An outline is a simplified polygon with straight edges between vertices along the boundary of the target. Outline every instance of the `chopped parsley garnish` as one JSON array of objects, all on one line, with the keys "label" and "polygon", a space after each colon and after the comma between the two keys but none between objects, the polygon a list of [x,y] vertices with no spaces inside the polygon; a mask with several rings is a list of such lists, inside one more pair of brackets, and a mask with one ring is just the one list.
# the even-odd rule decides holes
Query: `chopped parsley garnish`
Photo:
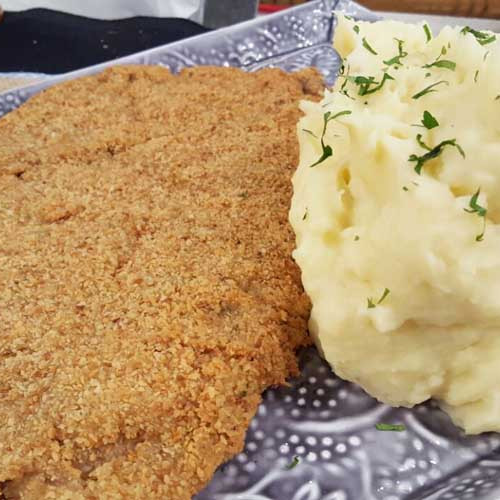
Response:
[{"label": "chopped parsley garnish", "polygon": [[398,46],[398,55],[397,55],[390,59],[382,62],[388,66],[395,65],[401,65],[401,59],[407,56],[408,54],[407,52],[403,50],[403,46],[404,42],[403,40],[397,39],[393,39],[397,42]]},{"label": "chopped parsley garnish", "polygon": [[321,140],[322,150],[322,154],[320,158],[314,163],[310,165],[311,168],[321,163],[331,156],[332,156],[333,152],[332,148],[328,145],[324,145],[323,138]]},{"label": "chopped parsley garnish", "polygon": [[431,148],[425,144],[422,140],[421,134],[417,134],[417,141],[421,147],[427,150],[428,152],[421,156],[413,154],[409,157],[408,162],[416,162],[415,171],[418,175],[421,175],[421,171],[425,163],[437,157],[442,153],[443,149],[447,146],[452,146],[456,148],[464,159],[466,155],[460,145],[456,143],[456,139],[451,139],[443,141],[433,148]]},{"label": "chopped parsley garnish", "polygon": [[311,130],[307,129],[302,129],[302,131],[307,133],[317,139],[318,138]]},{"label": "chopped parsley garnish", "polygon": [[477,202],[480,192],[480,187],[476,192],[471,198],[469,202],[469,208],[464,208],[464,212],[465,211],[469,213],[474,213],[483,218],[483,229],[480,234],[476,236],[476,241],[482,241],[484,236],[485,230],[486,219],[487,209],[478,204]]},{"label": "chopped parsley garnish", "polygon": [[351,82],[359,86],[359,95],[365,95],[368,88],[373,84],[379,83],[375,81],[375,77],[371,76],[367,77],[361,76],[346,76],[346,80],[344,83],[345,86],[349,80]]},{"label": "chopped parsley garnish", "polygon": [[366,38],[363,37],[362,42],[363,47],[370,52],[375,55],[379,55],[378,54],[371,46],[366,39]]},{"label": "chopped parsley garnish", "polygon": [[[345,115],[349,115],[353,112],[349,110],[344,110],[337,113],[330,117],[328,117],[328,120],[332,120]],[[326,115],[328,115],[331,113],[327,112]]]},{"label": "chopped parsley garnish", "polygon": [[432,33],[430,28],[428,24],[426,22],[423,26],[423,29],[425,33],[426,37],[426,41],[429,42],[432,38]]},{"label": "chopped parsley garnish", "polygon": [[306,207],[304,214],[302,218],[302,220],[306,220],[306,219],[308,215],[308,211]]},{"label": "chopped parsley garnish", "polygon": [[405,425],[401,424],[391,424],[379,423],[375,426],[377,430],[382,431],[394,431],[401,432],[406,430],[406,429]]},{"label": "chopped parsley garnish", "polygon": [[371,76],[367,77],[361,76],[346,76],[346,82],[348,81],[352,82],[361,87],[362,86],[368,86],[374,83],[378,83],[379,82],[375,82],[375,77]]},{"label": "chopped parsley garnish", "polygon": [[353,31],[355,31],[358,35],[360,30],[358,25],[354,25],[353,27]]},{"label": "chopped parsley garnish", "polygon": [[309,167],[313,167],[321,163],[331,156],[332,156],[333,152],[332,148],[324,143],[324,138],[326,131],[328,123],[333,120],[339,117],[344,115],[348,115],[352,113],[350,110],[345,110],[337,113],[332,116],[330,112],[326,112],[323,117],[324,121],[323,129],[320,141],[322,148],[322,154],[320,158],[314,163]]},{"label": "chopped parsley garnish", "polygon": [[422,135],[418,133],[416,139],[421,148],[428,150],[426,151],[430,151],[433,149],[426,144],[425,143],[422,139]]},{"label": "chopped parsley garnish", "polygon": [[377,303],[378,304],[379,304],[389,295],[390,291],[388,288],[385,288],[383,293],[381,297]]},{"label": "chopped parsley garnish", "polygon": [[474,77],[474,82],[477,83],[478,76],[479,72],[479,70],[476,70]]},{"label": "chopped parsley garnish", "polygon": [[484,209],[486,208],[480,206],[477,202],[480,193],[480,189],[478,189],[474,195],[470,198],[469,205],[470,209],[464,209],[466,212],[471,213],[476,213],[481,217],[485,217],[487,213],[487,209]]},{"label": "chopped parsley garnish", "polygon": [[495,99],[495,100],[499,100],[500,98],[500,94],[496,96]]},{"label": "chopped parsley garnish", "polygon": [[346,77],[346,81],[350,81],[359,86],[358,95],[362,96],[373,93],[381,89],[387,80],[395,80],[392,76],[385,72],[380,82],[375,80],[375,77],[371,76],[367,77],[361,76],[352,77],[348,76]]},{"label": "chopped parsley garnish", "polygon": [[296,467],[300,462],[299,458],[298,456],[294,456],[291,462],[285,468],[286,470],[290,470]]},{"label": "chopped parsley garnish", "polygon": [[435,67],[447,69],[453,71],[455,71],[456,67],[456,63],[452,61],[448,60],[441,60],[440,58],[447,53],[446,47],[444,46],[443,46],[440,54],[434,62],[424,65],[423,68],[428,68]]},{"label": "chopped parsley garnish", "polygon": [[426,128],[430,130],[440,125],[439,124],[439,123],[435,117],[428,111],[424,111],[422,120],[421,121],[422,125]]},{"label": "chopped parsley garnish", "polygon": [[354,98],[349,95],[347,90],[346,87],[349,80],[349,75],[350,69],[348,65],[347,70],[346,72],[345,64],[343,63],[339,71],[339,76],[343,76],[345,79],[340,89],[340,92],[350,99],[355,100]]},{"label": "chopped parsley garnish", "polygon": [[404,186],[401,188],[405,191],[409,191],[408,187]]},{"label": "chopped parsley garnish", "polygon": [[437,60],[432,63],[424,65],[423,68],[428,68],[435,67],[447,69],[453,71],[455,71],[456,67],[456,63],[452,61],[448,60]]},{"label": "chopped parsley garnish", "polygon": [[358,241],[360,239],[359,235],[355,235],[354,240],[354,241]]},{"label": "chopped parsley garnish", "polygon": [[460,31],[464,35],[468,33],[472,34],[476,39],[479,44],[484,46],[495,41],[496,40],[496,36],[487,32],[481,31],[476,30],[467,26]]},{"label": "chopped parsley garnish", "polygon": [[367,306],[369,309],[374,308],[378,305],[382,303],[387,296],[389,295],[390,291],[388,288],[385,288],[383,293],[382,295],[376,303],[374,301],[372,298],[368,298],[367,301]]},{"label": "chopped parsley garnish", "polygon": [[425,88],[421,91],[412,96],[413,99],[417,99],[429,93],[438,91],[434,88],[437,86],[444,83],[448,86],[450,84],[446,81],[442,80],[434,83]]}]

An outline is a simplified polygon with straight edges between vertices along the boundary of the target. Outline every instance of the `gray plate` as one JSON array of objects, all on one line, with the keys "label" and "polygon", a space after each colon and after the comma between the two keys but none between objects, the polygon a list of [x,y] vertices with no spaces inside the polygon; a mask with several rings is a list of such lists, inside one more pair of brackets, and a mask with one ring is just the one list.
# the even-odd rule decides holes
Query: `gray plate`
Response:
[{"label": "gray plate", "polygon": [[[412,409],[394,409],[378,403],[359,388],[336,377],[313,348],[301,352],[301,376],[288,388],[280,388],[267,391],[248,432],[244,451],[218,469],[211,483],[195,499],[200,500],[485,500],[500,500],[500,437],[496,433],[466,438],[432,402]],[[163,64],[175,72],[186,66],[205,64],[242,67],[250,71],[273,65],[291,71],[312,65],[318,67],[330,84],[334,82],[339,61],[330,44],[334,28],[333,7],[361,19],[372,20],[376,16],[349,0],[318,0],[280,13],[64,75],[49,78],[43,82],[0,94],[0,116],[17,107],[33,94],[57,82],[97,72],[109,65],[128,63],[141,64]],[[407,429],[402,432],[381,432],[374,429],[377,422],[403,423]],[[296,455],[300,463],[289,471],[286,467]]]}]

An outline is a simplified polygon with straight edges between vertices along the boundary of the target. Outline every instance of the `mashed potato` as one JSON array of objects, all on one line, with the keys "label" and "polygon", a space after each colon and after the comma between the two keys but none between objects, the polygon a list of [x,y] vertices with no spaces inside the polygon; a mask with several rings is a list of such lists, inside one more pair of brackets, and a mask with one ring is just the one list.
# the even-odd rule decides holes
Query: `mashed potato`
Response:
[{"label": "mashed potato", "polygon": [[336,32],[335,47],[344,59],[343,74],[320,103],[302,102],[305,115],[298,125],[301,156],[293,181],[294,191],[290,217],[298,241],[294,256],[301,268],[304,286],[313,303],[310,328],[319,348],[339,376],[358,383],[372,395],[389,404],[411,406],[434,396],[457,424],[470,433],[500,429],[500,47],[494,34],[446,27],[434,38],[426,25],[410,25],[386,21],[371,24],[340,18]]}]

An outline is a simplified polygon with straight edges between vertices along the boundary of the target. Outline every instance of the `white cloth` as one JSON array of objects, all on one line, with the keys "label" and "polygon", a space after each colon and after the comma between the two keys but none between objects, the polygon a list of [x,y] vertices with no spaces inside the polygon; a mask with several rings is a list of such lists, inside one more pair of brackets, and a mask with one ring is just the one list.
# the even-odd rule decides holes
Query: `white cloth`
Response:
[{"label": "white cloth", "polygon": [[97,19],[118,19],[137,16],[162,17],[179,17],[201,22],[202,18],[204,0],[1,0],[1,4],[4,10],[17,11],[35,8],[46,8]]}]

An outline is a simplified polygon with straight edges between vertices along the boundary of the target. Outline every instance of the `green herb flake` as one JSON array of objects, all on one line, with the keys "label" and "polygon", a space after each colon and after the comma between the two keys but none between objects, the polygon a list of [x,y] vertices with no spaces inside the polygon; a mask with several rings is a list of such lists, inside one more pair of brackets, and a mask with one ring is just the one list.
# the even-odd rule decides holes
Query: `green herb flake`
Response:
[{"label": "green herb flake", "polygon": [[496,96],[495,99],[495,100],[499,100],[500,98],[500,94]]},{"label": "green herb flake", "polygon": [[[397,55],[390,59],[382,62],[388,66],[400,64],[398,65],[402,65],[401,60],[403,58],[407,56],[408,54],[407,52],[403,50],[403,47],[404,41],[396,38],[394,40],[397,42],[398,46],[398,55]],[[398,69],[397,67],[394,69]]]},{"label": "green herb flake", "polygon": [[476,39],[479,44],[483,46],[493,42],[496,40],[496,35],[487,32],[481,31],[476,30],[467,26],[460,31],[464,35],[468,33],[472,34]]},{"label": "green herb flake", "polygon": [[321,163],[333,155],[333,151],[331,147],[327,145],[322,144],[323,151],[321,157],[314,163],[310,165],[310,168],[314,167]]},{"label": "green herb flake", "polygon": [[342,88],[340,92],[348,98],[354,101],[355,101],[355,98],[349,95],[348,91],[344,89],[343,90]]},{"label": "green herb flake", "polygon": [[375,425],[376,429],[380,431],[392,431],[401,432],[406,430],[406,429],[405,425],[401,424],[393,424],[379,423]]},{"label": "green herb flake", "polygon": [[381,89],[386,81],[389,80],[394,80],[394,78],[390,75],[388,73],[384,73],[383,77],[380,83],[375,87],[371,89],[367,89],[364,94],[364,95],[368,94],[371,94]]},{"label": "green herb flake", "polygon": [[353,31],[357,34],[359,34],[359,32],[360,30],[358,25],[354,25],[353,27]]},{"label": "green herb flake", "polygon": [[390,292],[391,291],[387,288],[385,288],[383,293],[381,297],[377,303],[377,304],[381,304],[389,294]]},{"label": "green herb flake", "polygon": [[423,29],[426,36],[426,42],[429,42],[432,38],[432,33],[430,28],[428,24],[426,22],[423,26]]},{"label": "green herb flake", "polygon": [[328,118],[329,121],[332,120],[339,118],[341,116],[349,115],[352,114],[352,111],[348,110],[344,110],[339,112]]},{"label": "green herb flake", "polygon": [[464,208],[464,212],[465,211],[469,213],[474,213],[483,218],[483,228],[481,233],[474,238],[479,242],[483,240],[485,229],[487,209],[478,204],[477,202],[480,192],[480,187],[478,189],[471,198],[469,202],[469,208]]},{"label": "green herb flake", "polygon": [[354,240],[355,241],[359,241],[360,238],[359,235],[355,235]]},{"label": "green herb flake", "polygon": [[428,111],[424,111],[422,120],[421,121],[422,125],[426,128],[430,130],[434,128],[439,126],[439,123],[435,117]]},{"label": "green herb flake", "polygon": [[477,69],[474,75],[474,83],[477,83],[479,73],[479,69],[478,71]]},{"label": "green herb flake", "polygon": [[317,139],[319,138],[310,130],[308,129],[302,129],[302,131],[312,136]]},{"label": "green herb flake", "polygon": [[378,54],[371,46],[366,39],[366,38],[363,37],[362,42],[363,47],[371,53],[375,55],[379,55]]},{"label": "green herb flake", "polygon": [[417,134],[416,139],[421,148],[428,150],[426,151],[430,151],[433,149],[425,143],[422,139],[422,135],[421,134]]},{"label": "green herb flake", "polygon": [[339,76],[341,76],[345,79],[340,89],[340,92],[350,99],[355,100],[354,98],[349,95],[347,90],[346,87],[349,80],[349,77],[350,67],[348,66],[346,71],[345,64],[343,63],[341,67],[339,72]]},{"label": "green herb flake", "polygon": [[431,72],[430,74],[429,72],[425,74],[425,76],[426,78],[431,76]]},{"label": "green herb flake", "polygon": [[370,85],[374,83],[379,83],[375,81],[375,77],[371,76],[366,77],[364,76],[346,76],[347,80],[352,82],[359,86],[366,85]]},{"label": "green herb flake", "polygon": [[385,288],[383,293],[377,302],[375,303],[373,299],[372,298],[368,298],[367,301],[367,308],[372,309],[370,308],[374,308],[378,305],[381,304],[390,293],[390,290],[387,288]]},{"label": "green herb flake", "polygon": [[464,159],[466,155],[460,145],[456,143],[456,139],[445,140],[440,143],[432,149],[423,142],[421,134],[417,134],[417,141],[421,147],[427,150],[428,152],[421,156],[418,156],[414,154],[411,155],[408,160],[410,162],[415,162],[416,166],[414,167],[415,171],[418,175],[421,175],[421,171],[425,163],[437,157],[442,153],[443,149],[447,146],[452,146],[456,148]]},{"label": "green herb flake", "polygon": [[352,22],[353,18],[353,17],[348,15],[344,15],[344,18],[348,20],[351,20]]},{"label": "green herb flake", "polygon": [[314,163],[310,166],[311,168],[321,163],[334,154],[332,148],[324,143],[324,138],[326,131],[328,123],[333,120],[341,116],[348,115],[352,113],[350,110],[345,110],[337,113],[331,116],[331,112],[326,112],[323,117],[324,121],[323,129],[320,141],[322,148],[322,154],[320,158]]},{"label": "green herb flake", "polygon": [[285,468],[286,470],[290,470],[296,467],[300,462],[299,458],[298,456],[294,456],[291,462]]},{"label": "green herb flake", "polygon": [[423,68],[427,68],[436,67],[453,71],[455,71],[456,67],[456,63],[452,61],[448,60],[437,60],[432,63],[424,65]]},{"label": "green herb flake", "polygon": [[402,189],[407,192],[408,191],[409,191],[408,187],[404,186],[403,185]]},{"label": "green herb flake", "polygon": [[389,73],[384,73],[381,81],[379,82],[375,80],[375,77],[371,76],[368,77],[362,76],[351,77],[351,76],[346,77],[347,81],[351,81],[359,87],[358,91],[358,95],[362,96],[374,93],[381,89],[387,80],[395,80]]},{"label": "green herb flake", "polygon": [[452,61],[448,60],[440,59],[443,55],[446,55],[447,51],[446,47],[444,45],[441,50],[439,55],[434,62],[421,66],[424,68],[430,68],[434,67],[446,69],[453,71],[455,71],[456,67],[456,63]]},{"label": "green herb flake", "polygon": [[429,93],[435,92],[438,91],[434,88],[437,86],[444,83],[444,84],[449,85],[449,82],[443,80],[434,83],[425,88],[421,91],[412,96],[412,99],[418,99]]},{"label": "green herb flake", "polygon": [[308,211],[306,207],[304,214],[302,218],[303,221],[306,220],[306,219],[308,215]]}]

